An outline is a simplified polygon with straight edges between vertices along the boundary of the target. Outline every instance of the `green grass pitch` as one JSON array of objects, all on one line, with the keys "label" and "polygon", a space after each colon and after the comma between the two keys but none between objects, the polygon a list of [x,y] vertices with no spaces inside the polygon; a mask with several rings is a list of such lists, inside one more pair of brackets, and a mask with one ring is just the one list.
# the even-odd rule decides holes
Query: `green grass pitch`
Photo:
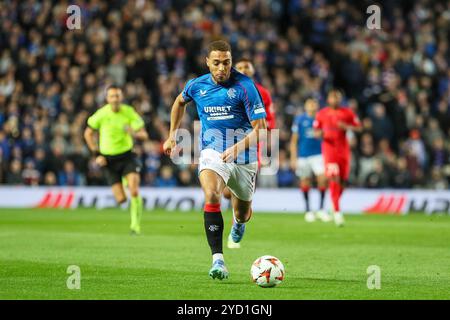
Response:
[{"label": "green grass pitch", "polygon": [[[127,211],[118,210],[2,210],[0,212],[0,299],[244,299],[450,299],[450,216],[409,215],[405,216],[347,216],[345,228],[318,222],[307,225],[302,215],[284,214],[255,214],[248,225],[240,250],[223,249],[230,276],[226,281],[212,280],[208,277],[211,259],[203,228],[202,213],[183,212],[145,211],[143,219],[143,235],[134,238],[128,234],[129,216]],[[279,287],[261,289],[251,282],[249,272],[252,262],[258,257],[267,254],[277,256],[286,266],[286,279]],[[78,265],[81,270],[81,290],[69,290],[66,286],[68,265]],[[381,269],[381,290],[367,289],[367,267],[375,264]],[[231,212],[224,213],[227,236],[231,223]]]}]

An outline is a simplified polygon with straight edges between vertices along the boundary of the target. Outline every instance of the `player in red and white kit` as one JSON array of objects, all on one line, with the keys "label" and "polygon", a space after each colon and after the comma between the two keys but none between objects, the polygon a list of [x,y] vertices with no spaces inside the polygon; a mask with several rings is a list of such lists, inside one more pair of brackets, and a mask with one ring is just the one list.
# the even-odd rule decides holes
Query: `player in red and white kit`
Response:
[{"label": "player in red and white kit", "polygon": [[[267,129],[270,130],[275,129],[276,125],[276,118],[274,110],[273,112],[272,100],[271,96],[268,90],[254,80],[255,85],[261,96],[262,100],[264,104],[267,117],[266,116]],[[250,60],[245,58],[241,58],[235,65],[236,70],[244,74],[253,79],[255,72],[254,66]],[[258,161],[260,161],[260,155],[258,155]]]},{"label": "player in red and white kit", "polygon": [[[270,145],[270,130],[275,129],[276,125],[276,117],[272,107],[272,99],[269,91],[260,84],[255,81],[253,81],[261,97],[265,107],[266,115],[266,120],[268,136],[267,142],[269,148]],[[240,58],[235,65],[235,69],[240,72],[253,79],[255,73],[255,69],[252,63],[249,59],[245,58]],[[261,168],[262,152],[261,154],[262,147],[260,142],[257,149],[258,168]],[[228,243],[228,248],[240,248],[240,243],[234,243],[229,236]],[[231,195],[229,189],[225,187],[223,194],[225,198],[230,199]]]},{"label": "player in red and white kit", "polygon": [[[259,83],[254,81],[256,87],[260,94],[265,107],[266,115],[267,115],[266,120],[268,136],[269,139],[267,141],[269,148],[270,144],[270,130],[275,129],[276,125],[276,118],[275,113],[273,110],[273,105],[271,96],[268,90]],[[236,70],[244,74],[253,79],[255,72],[254,66],[250,60],[246,58],[241,58],[235,65]],[[262,167],[261,166],[262,154],[261,149],[262,151],[261,141],[258,145],[258,168]]]},{"label": "player in red and white kit", "polygon": [[320,110],[317,114],[313,125],[316,137],[322,137],[322,152],[324,159],[326,175],[329,181],[330,194],[332,202],[334,214],[334,220],[337,226],[342,226],[344,223],[344,217],[340,210],[339,201],[344,189],[344,185],[348,179],[350,170],[351,154],[349,144],[346,135],[347,130],[358,132],[361,131],[361,127],[360,122],[356,114],[350,109],[341,106],[342,94],[337,90],[332,90],[328,93],[327,100],[328,106]]}]

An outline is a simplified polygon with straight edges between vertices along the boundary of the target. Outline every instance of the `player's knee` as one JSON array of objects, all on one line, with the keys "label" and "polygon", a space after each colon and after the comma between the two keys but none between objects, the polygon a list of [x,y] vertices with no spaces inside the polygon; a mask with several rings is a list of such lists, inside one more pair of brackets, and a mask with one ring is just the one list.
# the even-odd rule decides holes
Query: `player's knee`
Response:
[{"label": "player's knee", "polygon": [[300,183],[300,186],[303,187],[309,187],[310,185],[310,180],[308,179],[302,179]]},{"label": "player's knee", "polygon": [[238,213],[236,214],[235,212],[235,218],[238,223],[245,223],[250,220],[250,216],[246,215],[243,215]]},{"label": "player's knee", "polygon": [[123,196],[119,197],[116,197],[116,202],[120,205],[126,202],[127,200],[127,198]]},{"label": "player's knee", "polygon": [[130,193],[131,197],[138,197],[139,195],[139,189],[137,188],[130,188]]},{"label": "player's knee", "polygon": [[204,191],[205,195],[205,202],[208,203],[220,203],[221,195],[222,197],[221,193],[216,190],[206,190]]},{"label": "player's knee", "polygon": [[319,187],[324,187],[326,186],[327,180],[325,176],[319,176],[317,179],[317,183]]},{"label": "player's knee", "polygon": [[229,189],[227,188],[225,188],[223,192],[223,194],[224,198],[229,199],[227,200],[231,199],[231,193]]},{"label": "player's knee", "polygon": [[245,217],[244,219],[239,219],[241,220],[237,222],[241,223],[245,223],[247,222],[251,219],[251,215],[249,212]]},{"label": "player's knee", "polygon": [[252,215],[252,209],[250,208],[245,211],[244,210],[240,211],[239,209],[237,210],[235,210],[235,218],[238,223],[245,223],[247,222],[251,219]]}]

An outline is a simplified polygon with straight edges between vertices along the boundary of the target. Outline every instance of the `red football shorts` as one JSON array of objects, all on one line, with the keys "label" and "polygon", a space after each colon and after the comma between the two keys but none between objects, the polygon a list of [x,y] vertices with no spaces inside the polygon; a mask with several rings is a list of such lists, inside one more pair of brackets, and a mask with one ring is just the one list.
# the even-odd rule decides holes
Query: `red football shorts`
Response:
[{"label": "red football shorts", "polygon": [[325,150],[323,150],[323,154],[325,166],[325,173],[327,178],[331,178],[340,177],[341,180],[345,181],[349,178],[351,158],[350,153],[343,150],[340,151],[340,153],[334,152],[328,152]]}]

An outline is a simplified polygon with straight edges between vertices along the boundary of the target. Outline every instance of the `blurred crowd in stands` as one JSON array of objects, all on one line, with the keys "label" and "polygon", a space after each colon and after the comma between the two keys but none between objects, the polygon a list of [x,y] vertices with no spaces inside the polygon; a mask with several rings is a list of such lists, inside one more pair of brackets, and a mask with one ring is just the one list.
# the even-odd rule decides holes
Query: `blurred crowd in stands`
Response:
[{"label": "blurred crowd in stands", "polygon": [[[324,107],[327,90],[333,87],[341,88],[345,94],[344,103],[358,113],[365,128],[361,134],[349,135],[353,156],[350,185],[371,188],[420,188],[448,189],[450,180],[450,51],[449,47],[450,1],[410,0],[385,1],[381,2],[381,30],[369,30],[366,25],[368,7],[374,1],[314,0],[132,0],[128,1],[86,0],[75,1],[81,8],[81,30],[69,30],[66,25],[68,7],[73,1],[3,0],[0,4],[0,183],[11,185],[105,185],[102,172],[88,151],[82,136],[87,117],[104,103],[104,88],[111,84],[123,86],[126,102],[134,106],[145,120],[150,140],[135,147],[144,164],[142,185],[164,187],[198,185],[196,165],[176,166],[160,151],[168,132],[171,105],[187,80],[207,72],[205,64],[205,49],[210,41],[223,38],[232,44],[234,58],[251,57],[257,70],[256,80],[271,91],[280,131],[279,171],[276,176],[259,176],[259,185],[263,187],[296,187],[297,180],[289,165],[290,126],[295,115],[302,112],[305,98],[316,97]],[[197,115],[195,106],[190,104],[182,126],[191,130]]]}]

